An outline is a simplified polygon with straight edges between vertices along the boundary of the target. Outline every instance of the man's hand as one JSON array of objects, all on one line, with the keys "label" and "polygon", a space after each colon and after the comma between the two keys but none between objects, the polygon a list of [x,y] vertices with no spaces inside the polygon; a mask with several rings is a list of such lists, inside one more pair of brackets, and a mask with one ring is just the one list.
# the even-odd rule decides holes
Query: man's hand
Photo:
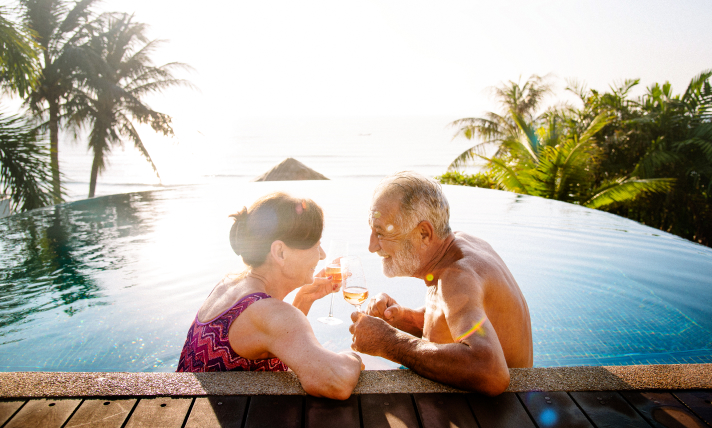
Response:
[{"label": "man's hand", "polygon": [[380,318],[386,321],[390,324],[392,324],[398,320],[403,314],[403,308],[391,297],[384,293],[380,293],[369,301],[368,307],[365,313],[371,316]]},{"label": "man's hand", "polygon": [[381,293],[370,300],[365,314],[382,319],[392,326],[417,337],[421,337],[424,323],[424,308],[419,310],[415,310],[401,306],[395,300],[385,293]]},{"label": "man's hand", "polygon": [[383,348],[393,336],[395,331],[385,322],[381,319],[375,317],[369,316],[362,312],[355,312],[350,315],[353,323],[349,328],[349,332],[353,335],[351,349],[358,352],[376,356],[383,356]]}]

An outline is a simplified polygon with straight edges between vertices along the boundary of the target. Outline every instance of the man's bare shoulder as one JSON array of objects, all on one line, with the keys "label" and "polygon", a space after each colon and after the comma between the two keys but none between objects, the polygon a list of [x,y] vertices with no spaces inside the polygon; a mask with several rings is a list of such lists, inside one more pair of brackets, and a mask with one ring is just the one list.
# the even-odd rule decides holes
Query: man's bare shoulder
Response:
[{"label": "man's bare shoulder", "polygon": [[480,276],[487,276],[492,270],[498,271],[504,267],[504,262],[488,242],[480,238],[461,232],[454,232],[455,238],[452,245],[452,252],[459,254],[455,259],[452,267],[460,271],[465,272],[474,270]]},{"label": "man's bare shoulder", "polygon": [[474,236],[464,232],[458,231],[454,233],[455,239],[453,244],[464,249],[468,249],[476,251],[480,253],[492,253],[496,254],[493,248],[488,242],[483,239]]}]

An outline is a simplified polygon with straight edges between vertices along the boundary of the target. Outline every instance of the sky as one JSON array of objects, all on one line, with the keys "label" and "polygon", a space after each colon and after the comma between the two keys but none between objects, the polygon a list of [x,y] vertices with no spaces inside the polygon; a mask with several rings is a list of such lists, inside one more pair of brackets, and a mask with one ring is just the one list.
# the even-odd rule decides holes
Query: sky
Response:
[{"label": "sky", "polygon": [[329,0],[280,1],[223,1],[105,0],[98,9],[135,13],[135,19],[151,26],[151,37],[168,40],[155,55],[156,63],[179,61],[191,65],[195,71],[186,75],[200,90],[174,90],[154,102],[154,106],[187,121],[224,121],[236,116],[269,116],[450,115],[463,118],[496,108],[487,89],[507,80],[524,80],[532,74],[552,74],[560,91],[572,77],[598,90],[626,78],[641,78],[641,88],[655,82],[670,81],[677,92],[682,92],[692,77],[712,65],[712,0],[668,1],[623,1],[615,0],[539,1],[509,0],[494,2],[450,0],[438,2],[411,0],[363,0],[356,2],[337,2]]},{"label": "sky", "polygon": [[[171,115],[176,136],[189,155],[194,147],[233,134],[245,120],[274,118],[277,127],[282,117],[379,116],[436,116],[445,118],[442,123],[500,109],[491,96],[491,88],[509,80],[524,82],[531,74],[550,75],[557,92],[547,103],[576,99],[564,91],[567,79],[574,79],[600,91],[629,77],[642,80],[634,94],[640,94],[653,82],[671,81],[675,93],[683,92],[692,77],[712,67],[712,0],[546,0],[532,1],[520,0],[482,1],[362,0],[355,2],[324,0],[196,1],[176,0],[104,0],[97,4],[96,12],[133,12],[136,21],[150,25],[149,37],[166,40],[153,55],[156,65],[182,61],[193,68],[178,75],[191,81],[195,88],[175,88],[145,99],[153,109]],[[182,155],[171,146],[164,150],[163,137],[146,128],[140,132],[155,161],[165,164],[161,150],[176,158]],[[131,155],[153,176],[137,152]],[[0,4],[12,4],[13,0],[0,0]]]},{"label": "sky", "polygon": [[357,2],[265,0],[258,1],[102,0],[96,10],[134,13],[136,20],[150,25],[150,37],[167,40],[153,56],[157,64],[176,61],[190,65],[194,71],[182,74],[198,89],[174,89],[148,100],[154,108],[174,116],[177,122],[195,127],[224,123],[236,117],[429,115],[466,117],[497,109],[488,89],[508,80],[523,81],[532,74],[551,75],[561,97],[567,79],[576,79],[603,91],[609,84],[628,78],[641,78],[640,92],[649,84],[669,80],[677,92],[682,92],[693,76],[712,67],[712,0],[661,1],[657,0],[544,0],[535,2],[522,0],[482,1],[361,0]]}]

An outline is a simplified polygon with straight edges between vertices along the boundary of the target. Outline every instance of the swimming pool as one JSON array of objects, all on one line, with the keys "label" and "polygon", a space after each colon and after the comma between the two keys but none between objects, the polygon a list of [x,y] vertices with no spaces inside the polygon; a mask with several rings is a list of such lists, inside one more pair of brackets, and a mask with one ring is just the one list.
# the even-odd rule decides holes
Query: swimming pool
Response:
[{"label": "swimming pool", "polygon": [[[176,187],[163,190],[109,196],[51,207],[0,219],[0,371],[173,371],[189,326],[204,298],[223,275],[241,269],[239,260],[230,249],[227,236],[231,220],[226,216],[271,190],[282,190],[312,198],[325,209],[326,225],[323,241],[335,238],[350,240],[352,253],[361,256],[372,295],[384,290],[409,307],[423,305],[425,285],[412,278],[386,279],[382,274],[378,257],[367,252],[369,230],[366,222],[370,197],[377,180],[370,177],[316,182],[271,182],[253,183],[218,180],[208,185]],[[488,240],[509,266],[528,301],[532,318],[535,366],[597,365],[712,362],[712,250],[620,217],[556,201],[483,189],[444,186],[451,205],[453,229],[465,231]],[[315,303],[308,317],[321,344],[335,351],[347,349],[351,341],[347,323],[330,327],[315,320],[328,312],[328,298]],[[337,296],[334,315],[347,321],[353,308]],[[366,368],[395,368],[393,362],[369,357]]]}]

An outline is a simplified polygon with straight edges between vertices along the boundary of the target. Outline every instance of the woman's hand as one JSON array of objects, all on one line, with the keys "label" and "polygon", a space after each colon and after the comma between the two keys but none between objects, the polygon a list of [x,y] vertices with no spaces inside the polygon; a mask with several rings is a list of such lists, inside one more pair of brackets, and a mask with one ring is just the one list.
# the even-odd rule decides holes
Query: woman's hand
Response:
[{"label": "woman's hand", "polygon": [[326,277],[323,270],[318,273],[319,276],[315,276],[313,284],[306,284],[301,287],[297,293],[293,302],[293,305],[299,309],[307,316],[313,302],[335,292],[339,291],[341,287],[341,282],[333,283],[332,284],[331,277]]},{"label": "woman's hand", "polygon": [[[315,276],[313,284],[304,284],[298,292],[304,298],[313,301],[320,299],[331,294],[331,293],[339,291],[341,287],[341,282],[333,283],[332,284],[331,277],[321,276]],[[323,269],[318,275],[324,275]]]}]

